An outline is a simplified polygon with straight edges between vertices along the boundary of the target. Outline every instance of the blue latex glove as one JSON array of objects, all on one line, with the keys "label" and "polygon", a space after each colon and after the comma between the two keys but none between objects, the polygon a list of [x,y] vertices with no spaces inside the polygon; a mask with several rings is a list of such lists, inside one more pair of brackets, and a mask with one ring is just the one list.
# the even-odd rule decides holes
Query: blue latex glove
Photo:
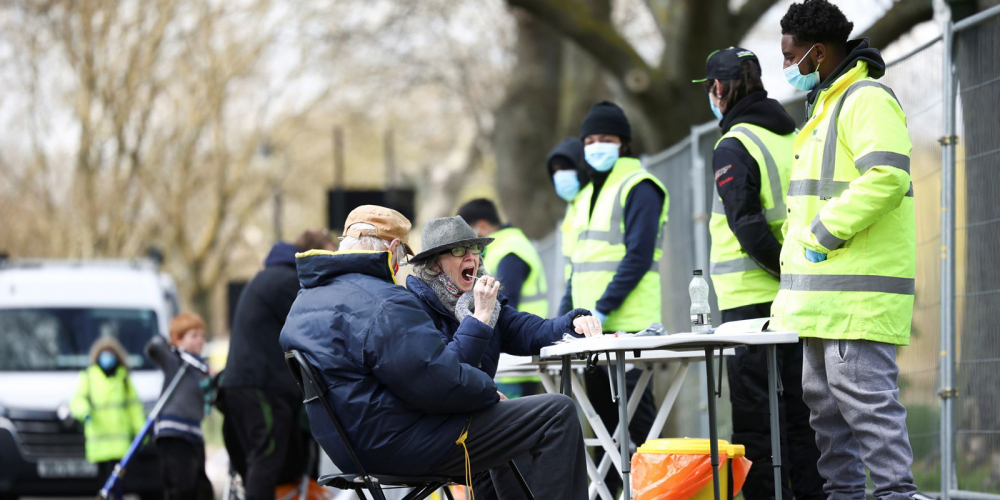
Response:
[{"label": "blue latex glove", "polygon": [[827,259],[827,254],[821,253],[809,249],[805,249],[805,258],[811,262],[816,263],[824,261]]},{"label": "blue latex glove", "polygon": [[602,325],[606,322],[607,316],[607,315],[596,310],[592,310],[594,311],[591,311],[593,316],[597,318],[598,318]]}]

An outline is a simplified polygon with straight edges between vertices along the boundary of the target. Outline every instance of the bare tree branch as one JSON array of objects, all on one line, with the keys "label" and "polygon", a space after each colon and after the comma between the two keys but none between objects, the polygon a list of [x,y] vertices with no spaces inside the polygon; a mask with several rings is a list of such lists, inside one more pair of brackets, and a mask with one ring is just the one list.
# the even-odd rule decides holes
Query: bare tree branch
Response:
[{"label": "bare tree branch", "polygon": [[657,71],[646,64],[638,53],[615,29],[609,22],[600,20],[591,15],[587,8],[577,0],[507,0],[510,6],[523,9],[575,42],[589,52],[612,73],[623,81],[635,77],[635,71],[643,73],[648,80],[653,80]]},{"label": "bare tree branch", "polygon": [[738,41],[742,39],[767,11],[777,3],[777,0],[746,0],[742,7],[732,15],[732,38]]},{"label": "bare tree branch", "polygon": [[870,38],[871,46],[882,48],[894,41],[920,23],[932,20],[933,16],[933,6],[931,2],[923,0],[897,0],[890,9],[860,36]]}]

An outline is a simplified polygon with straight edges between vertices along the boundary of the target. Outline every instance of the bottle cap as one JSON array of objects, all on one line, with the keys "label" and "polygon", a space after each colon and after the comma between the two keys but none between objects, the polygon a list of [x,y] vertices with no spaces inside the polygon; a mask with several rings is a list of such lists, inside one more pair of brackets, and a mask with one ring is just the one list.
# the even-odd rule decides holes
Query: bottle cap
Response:
[{"label": "bottle cap", "polygon": [[696,276],[701,276],[703,275],[703,271],[699,269],[700,270],[694,270],[693,275]]}]

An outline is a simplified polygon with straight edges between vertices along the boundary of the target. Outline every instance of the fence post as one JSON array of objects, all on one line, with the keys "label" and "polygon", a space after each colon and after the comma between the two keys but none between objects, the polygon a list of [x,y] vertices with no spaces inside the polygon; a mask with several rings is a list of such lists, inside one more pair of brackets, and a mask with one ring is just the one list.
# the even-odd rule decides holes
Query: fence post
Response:
[{"label": "fence post", "polygon": [[705,274],[709,274],[707,225],[709,215],[706,211],[707,199],[704,176],[705,166],[705,160],[701,153],[700,147],[701,127],[692,125],[690,142],[692,163],[691,177],[694,208],[692,212],[693,220],[695,251],[695,268],[704,270]]},{"label": "fence post", "polygon": [[958,487],[955,483],[955,399],[957,395],[955,387],[956,369],[955,290],[955,166],[957,89],[954,65],[954,41],[953,22],[949,19],[944,22],[943,31],[942,119],[943,131],[940,142],[942,146],[941,201],[941,237],[942,241],[941,268],[941,296],[940,339],[941,357],[940,364],[941,434],[940,438],[941,454],[941,500],[950,500],[950,492]]}]

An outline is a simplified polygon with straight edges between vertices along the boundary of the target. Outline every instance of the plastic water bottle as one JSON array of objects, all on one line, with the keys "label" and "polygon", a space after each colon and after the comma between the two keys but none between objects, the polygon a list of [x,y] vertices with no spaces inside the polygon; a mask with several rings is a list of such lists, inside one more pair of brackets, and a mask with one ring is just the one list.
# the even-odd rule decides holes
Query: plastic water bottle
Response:
[{"label": "plastic water bottle", "polygon": [[691,332],[696,333],[701,333],[708,332],[711,328],[711,311],[708,300],[709,294],[709,287],[702,275],[702,270],[695,270],[693,274],[693,278],[689,285],[689,291],[691,303],[690,313],[691,317]]}]

